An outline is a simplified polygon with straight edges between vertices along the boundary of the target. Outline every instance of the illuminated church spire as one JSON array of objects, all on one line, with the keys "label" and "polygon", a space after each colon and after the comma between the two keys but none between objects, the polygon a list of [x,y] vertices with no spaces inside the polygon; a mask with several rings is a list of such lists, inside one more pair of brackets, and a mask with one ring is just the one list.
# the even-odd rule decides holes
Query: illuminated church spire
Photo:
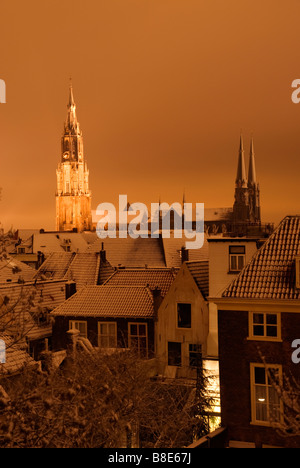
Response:
[{"label": "illuminated church spire", "polygon": [[56,229],[65,231],[76,229],[79,231],[90,230],[92,226],[91,215],[91,194],[89,188],[89,173],[84,155],[83,139],[76,113],[76,105],[74,99],[72,83],[70,81],[69,92],[69,99],[67,107],[67,117],[64,126],[64,131],[61,140],[61,161],[56,172],[57,176],[56,207]]}]

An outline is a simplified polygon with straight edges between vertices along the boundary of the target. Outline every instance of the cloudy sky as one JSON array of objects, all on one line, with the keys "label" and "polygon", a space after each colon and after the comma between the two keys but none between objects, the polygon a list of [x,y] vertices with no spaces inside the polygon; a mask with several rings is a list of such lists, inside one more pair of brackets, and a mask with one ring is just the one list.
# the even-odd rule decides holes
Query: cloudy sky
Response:
[{"label": "cloudy sky", "polygon": [[204,202],[207,207],[232,207],[240,132],[242,131],[247,159],[251,133],[254,137],[257,173],[261,188],[262,220],[277,222],[286,215],[300,213],[299,181],[300,177],[300,106],[291,102],[292,81],[300,77],[299,0],[58,0],[16,0],[1,3],[0,56],[0,78],[6,81],[7,103],[0,104],[1,220],[4,227],[55,229],[56,168],[60,158],[60,141],[67,110],[69,76],[72,80],[78,116],[84,138],[85,154],[89,168],[93,210],[102,202],[117,203],[119,194],[126,194],[131,202],[181,201],[183,190],[189,202]]}]

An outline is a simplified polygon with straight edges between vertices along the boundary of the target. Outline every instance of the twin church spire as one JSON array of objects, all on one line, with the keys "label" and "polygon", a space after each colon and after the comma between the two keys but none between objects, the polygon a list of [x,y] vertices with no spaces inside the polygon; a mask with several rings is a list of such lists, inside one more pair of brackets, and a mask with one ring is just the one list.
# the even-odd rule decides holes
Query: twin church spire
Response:
[{"label": "twin church spire", "polygon": [[257,182],[255,161],[254,144],[253,137],[251,137],[248,173],[248,177],[246,173],[243,138],[241,134],[239,149],[237,174],[235,184],[235,200],[233,208],[233,220],[235,224],[240,224],[244,223],[258,225],[261,223],[260,205],[260,194],[259,185]]}]

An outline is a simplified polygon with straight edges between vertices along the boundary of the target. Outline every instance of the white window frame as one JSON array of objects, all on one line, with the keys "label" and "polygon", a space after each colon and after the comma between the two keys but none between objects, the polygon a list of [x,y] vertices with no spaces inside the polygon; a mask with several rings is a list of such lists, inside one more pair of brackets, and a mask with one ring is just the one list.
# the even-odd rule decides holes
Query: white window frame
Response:
[{"label": "white window frame", "polygon": [[[69,329],[76,329],[80,331],[80,336],[87,338],[87,321],[77,320],[70,320],[69,323]],[[79,327],[75,326],[78,324],[84,324],[85,328],[85,332],[83,334],[80,330]]]},{"label": "white window frame", "polygon": [[[110,348],[117,348],[117,322],[113,321],[98,321],[98,347],[101,348],[105,349]],[[114,333],[113,335],[108,332],[106,334],[102,334],[100,333],[101,327],[101,325],[105,325],[107,326],[107,330],[110,325],[114,325]],[[104,346],[101,344],[101,340],[102,336],[103,338],[107,338],[110,340],[113,336],[114,342],[114,346]]]},{"label": "white window frame", "polygon": [[[281,336],[281,313],[277,312],[269,311],[249,311],[249,335],[248,339],[258,341],[271,341],[275,342],[282,341]],[[254,335],[254,327],[255,325],[264,327],[264,335]],[[277,318],[277,324],[275,325],[267,323],[267,315],[275,315]],[[277,328],[277,336],[268,336],[267,331],[267,327]],[[254,315],[263,315],[263,323],[259,323],[254,321]]]},{"label": "white window frame", "polygon": [[[250,363],[250,368],[251,402],[251,424],[256,425],[264,426],[273,427],[279,426],[282,422],[283,414],[283,405],[282,401],[278,395],[279,401],[278,409],[279,413],[279,421],[272,420],[270,413],[270,389],[276,393],[276,389],[268,382],[268,369],[277,369],[278,371],[279,381],[282,382],[282,365],[278,364],[270,364],[254,363]],[[266,404],[262,401],[261,403],[266,405],[267,415],[267,420],[257,419],[257,407],[258,403],[257,394],[258,387],[265,388]],[[255,368],[261,368],[265,369],[266,375],[266,384],[259,384],[255,383]]]},{"label": "white window frame", "polygon": [[[232,273],[239,273],[245,267],[246,261],[246,246],[244,245],[229,245],[229,251],[228,249],[229,255],[229,272]],[[240,248],[243,247],[244,251],[244,253],[231,253],[230,251],[232,247],[236,247]],[[236,258],[236,268],[232,268],[232,258]],[[239,262],[239,258],[242,258],[243,260],[243,265],[240,269],[238,266]]]}]

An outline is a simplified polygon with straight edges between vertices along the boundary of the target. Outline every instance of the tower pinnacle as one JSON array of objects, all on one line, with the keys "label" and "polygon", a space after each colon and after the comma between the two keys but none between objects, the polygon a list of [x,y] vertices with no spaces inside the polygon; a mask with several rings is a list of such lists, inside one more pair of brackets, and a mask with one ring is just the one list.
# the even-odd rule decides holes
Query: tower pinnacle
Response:
[{"label": "tower pinnacle", "polygon": [[236,186],[239,187],[246,187],[247,183],[247,179],[245,165],[244,153],[243,140],[242,134],[241,133],[240,138],[239,155],[238,160],[238,164],[236,180]]},{"label": "tower pinnacle", "polygon": [[250,150],[249,168],[248,175],[248,184],[255,184],[257,183],[256,178],[255,156],[254,149],[253,136],[251,137]]}]

